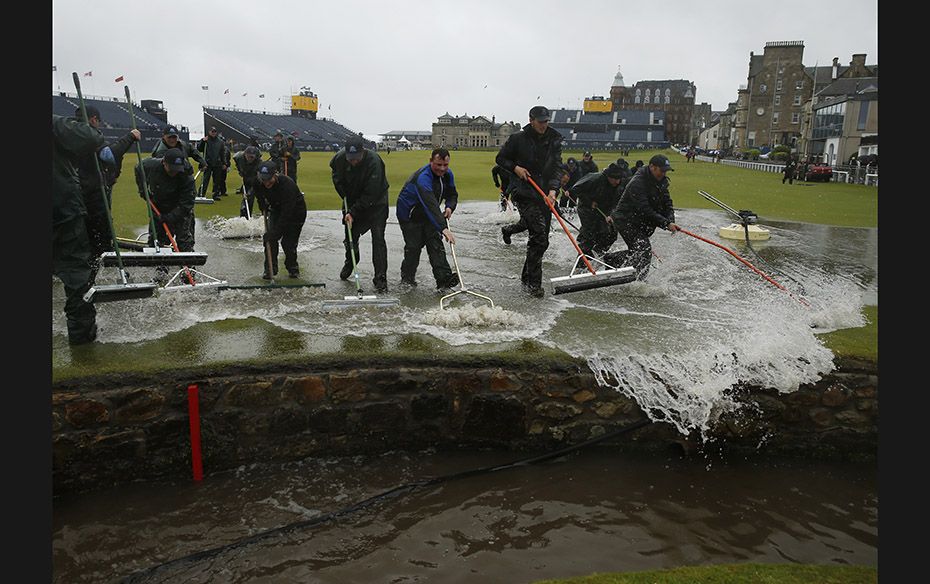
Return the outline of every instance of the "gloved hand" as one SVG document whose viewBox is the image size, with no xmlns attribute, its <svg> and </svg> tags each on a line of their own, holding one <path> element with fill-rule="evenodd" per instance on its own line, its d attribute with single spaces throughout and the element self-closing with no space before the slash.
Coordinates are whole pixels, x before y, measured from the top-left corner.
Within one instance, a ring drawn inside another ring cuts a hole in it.
<svg viewBox="0 0 930 584">
<path fill-rule="evenodd" d="M 110 146 L 106 146 L 100 150 L 98 155 L 101 160 L 110 164 L 115 164 L 115 158 Z"/>
<path fill-rule="evenodd" d="M 206 164 L 201 162 L 201 163 L 198 164 L 198 170 L 203 170 L 206 168 Z"/>
</svg>

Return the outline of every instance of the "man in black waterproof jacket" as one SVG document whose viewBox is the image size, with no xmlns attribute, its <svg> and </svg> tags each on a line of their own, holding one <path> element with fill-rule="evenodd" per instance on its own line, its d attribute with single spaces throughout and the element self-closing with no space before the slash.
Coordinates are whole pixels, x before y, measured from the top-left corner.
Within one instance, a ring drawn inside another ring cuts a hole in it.
<svg viewBox="0 0 930 584">
<path fill-rule="evenodd" d="M 93 304 L 83 301 L 83 295 L 92 285 L 92 266 L 91 245 L 88 238 L 85 217 L 87 212 L 82 195 L 77 163 L 82 157 L 93 154 L 104 142 L 103 136 L 97 129 L 82 121 L 52 114 L 51 126 L 52 136 L 52 272 L 63 282 L 66 299 L 64 308 L 67 319 L 68 340 L 72 345 L 93 342 L 97 337 L 96 311 Z"/>
<path fill-rule="evenodd" d="M 599 169 L 596 163 L 593 159 L 591 152 L 587 151 L 583 152 L 582 160 L 578 164 L 580 178 L 591 172 L 598 172 Z"/>
<path fill-rule="evenodd" d="M 260 157 L 260 152 L 258 148 L 250 145 L 244 150 L 236 153 L 233 157 L 233 161 L 240 176 L 245 190 L 245 195 L 243 201 L 240 206 L 240 217 L 251 217 L 253 213 L 254 201 L 255 197 L 254 190 L 258 183 L 257 173 L 262 161 Z M 259 206 L 264 213 L 263 201 L 259 200 Z"/>
<path fill-rule="evenodd" d="M 223 139 L 219 137 L 217 128 L 213 125 L 209 130 L 207 135 L 198 142 L 197 150 L 202 153 L 207 166 L 204 170 L 204 177 L 201 184 L 201 197 L 205 197 L 211 178 L 213 179 L 212 199 L 219 200 L 225 193 L 225 177 L 228 166 L 227 146 Z"/>
<path fill-rule="evenodd" d="M 582 252 L 589 256 L 593 254 L 600 256 L 607 252 L 618 237 L 609 214 L 619 200 L 621 194 L 620 185 L 624 172 L 616 163 L 612 163 L 601 173 L 589 173 L 575 184 L 574 191 L 578 201 L 577 212 L 581 223 L 581 227 L 577 242 Z"/>
<path fill-rule="evenodd" d="M 111 196 L 112 188 L 121 172 L 123 156 L 134 142 L 141 140 L 141 134 L 138 129 L 133 129 L 116 141 L 102 146 L 94 153 L 81 157 L 77 164 L 81 185 L 81 191 L 87 211 L 85 219 L 96 270 L 101 254 L 107 251 L 112 251 L 113 245 L 109 213 L 111 207 Z M 86 106 L 89 124 L 93 127 L 99 129 L 102 119 L 99 110 L 93 106 Z M 84 120 L 79 107 L 74 114 L 77 119 Z M 101 187 L 100 177 L 102 173 L 106 188 Z M 96 155 L 97 162 L 93 161 Z"/>
<path fill-rule="evenodd" d="M 178 131 L 176 127 L 172 125 L 167 125 L 163 131 L 163 136 L 153 150 L 151 156 L 154 158 L 162 158 L 167 150 L 174 148 L 180 149 L 185 156 L 194 160 L 198 163 L 200 171 L 205 168 L 206 162 L 198 151 L 190 144 L 180 139 Z"/>
<path fill-rule="evenodd" d="M 143 180 L 146 181 L 151 201 L 158 211 L 153 210 L 156 231 L 153 235 L 150 227 L 148 245 L 152 246 L 156 238 L 159 246 L 172 246 L 165 229 L 166 224 L 178 246 L 178 251 L 194 251 L 194 212 L 195 184 L 187 158 L 179 148 L 167 149 L 162 158 L 148 158 L 135 166 L 135 177 L 140 197 L 145 198 Z"/>
<path fill-rule="evenodd" d="M 649 239 L 657 227 L 670 231 L 674 234 L 679 228 L 675 223 L 673 203 L 669 193 L 669 180 L 665 173 L 673 170 L 668 158 L 660 153 L 651 158 L 649 164 L 641 168 L 629 181 L 611 215 L 613 223 L 629 249 L 606 254 L 602 260 L 614 267 L 633 266 L 639 280 L 645 279 L 650 267 L 652 249 Z"/>
<path fill-rule="evenodd" d="M 303 194 L 291 178 L 277 171 L 277 166 L 272 160 L 261 162 L 256 175 L 258 181 L 254 192 L 267 216 L 267 229 L 263 237 L 263 243 L 269 255 L 272 271 L 269 275 L 267 259 L 262 277 L 270 280 L 278 271 L 279 242 L 285 256 L 284 264 L 291 278 L 299 278 L 299 266 L 297 256 L 297 248 L 299 237 L 306 219 L 307 209 Z"/>
<path fill-rule="evenodd" d="M 416 274 L 422 249 L 426 248 L 435 281 L 439 289 L 450 288 L 460 283 L 457 274 L 453 273 L 448 263 L 442 237 L 454 245 L 455 239 L 448 227 L 448 221 L 457 206 L 458 195 L 453 173 L 449 168 L 450 154 L 447 149 L 441 147 L 433 150 L 428 164 L 418 169 L 407 179 L 398 196 L 396 207 L 396 214 L 404 239 L 404 254 L 401 266 L 401 281 L 410 286 L 416 286 Z M 440 210 L 439 203 L 444 203 L 444 210 Z"/>
<path fill-rule="evenodd" d="M 385 231 L 388 214 L 388 194 L 389 184 L 386 178 L 384 162 L 377 153 L 364 147 L 364 142 L 360 136 L 352 136 L 347 139 L 345 147 L 336 152 L 330 162 L 333 185 L 345 204 L 343 223 L 348 227 L 345 241 L 345 262 L 339 278 L 346 281 L 352 274 L 352 250 L 360 262 L 359 238 L 371 230 L 372 252 L 372 261 L 374 268 L 373 284 L 378 292 L 387 291 L 387 277 L 388 261 Z M 348 231 L 351 230 L 351 244 Z"/>
<path fill-rule="evenodd" d="M 550 209 L 543 198 L 529 182 L 528 178 L 532 179 L 554 205 L 561 183 L 562 170 L 561 151 L 562 135 L 549 127 L 550 112 L 545 106 L 534 106 L 529 113 L 529 122 L 521 131 L 511 135 L 496 156 L 496 163 L 504 169 L 514 173 L 519 180 L 512 185 L 512 198 L 529 232 L 526 256 L 521 275 L 523 290 L 536 298 L 544 296 L 542 285 L 542 258 L 549 244 L 549 231 L 552 218 Z"/>
</svg>

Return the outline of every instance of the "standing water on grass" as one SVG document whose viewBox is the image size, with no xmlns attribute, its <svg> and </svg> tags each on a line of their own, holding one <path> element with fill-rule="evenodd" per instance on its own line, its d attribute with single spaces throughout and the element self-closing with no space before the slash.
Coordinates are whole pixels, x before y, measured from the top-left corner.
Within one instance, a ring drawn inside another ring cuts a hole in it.
<svg viewBox="0 0 930 584">
<path fill-rule="evenodd" d="M 677 212 L 678 223 L 690 231 L 731 248 L 790 290 L 791 295 L 779 290 L 722 250 L 681 233 L 656 232 L 652 239 L 655 256 L 646 281 L 535 299 L 521 293 L 520 274 L 525 256 L 526 232 L 514 235 L 511 246 L 501 242 L 500 226 L 518 220 L 516 212 L 500 212 L 496 203 L 462 202 L 455 214 L 456 256 L 469 289 L 492 298 L 494 305 L 461 293 L 440 310 L 439 299 L 449 290 L 437 290 L 425 253 L 421 256 L 416 287 L 402 288 L 398 272 L 404 243 L 392 210 L 386 231 L 389 254 L 389 292 L 378 295 L 401 300 L 396 308 L 323 311 L 322 302 L 355 294 L 354 280 L 340 281 L 338 275 L 344 259 L 344 231 L 338 210 L 309 212 L 298 246 L 301 282 L 325 282 L 326 288 L 160 292 L 158 297 L 98 305 L 99 340 L 92 349 L 67 347 L 61 284 L 53 278 L 53 367 L 81 365 L 83 352 L 92 351 L 95 364 L 119 357 L 119 347 L 138 342 L 143 356 L 145 344 L 177 332 L 193 345 L 181 365 L 275 354 L 275 330 L 300 337 L 307 353 L 339 351 L 349 337 L 380 338 L 385 350 L 405 335 L 427 335 L 454 347 L 500 349 L 529 338 L 586 360 L 600 383 L 636 399 L 649 415 L 673 423 L 682 433 L 703 432 L 716 414 L 735 407 L 725 390 L 742 383 L 790 391 L 833 370 L 833 356 L 814 333 L 864 325 L 861 306 L 877 303 L 877 230 L 770 221 L 771 240 L 752 244 L 761 261 L 740 242 L 719 239 L 716 229 L 731 222 L 722 211 L 684 209 Z M 196 249 L 210 254 L 201 271 L 233 283 L 261 284 L 264 256 L 260 237 L 224 239 L 223 234 L 236 231 L 234 220 L 197 222 Z M 543 266 L 544 287 L 549 278 L 568 275 L 577 253 L 555 220 Z M 195 325 L 239 321 L 252 317 L 275 326 L 237 330 L 236 344 L 218 340 L 225 327 L 197 328 L 197 339 L 186 338 Z M 360 238 L 359 278 L 365 293 L 373 293 L 370 235 Z M 131 269 L 136 281 L 145 281 L 146 268 Z M 116 269 L 104 269 L 98 281 L 115 278 Z M 620 239 L 613 249 L 625 248 Z"/>
</svg>

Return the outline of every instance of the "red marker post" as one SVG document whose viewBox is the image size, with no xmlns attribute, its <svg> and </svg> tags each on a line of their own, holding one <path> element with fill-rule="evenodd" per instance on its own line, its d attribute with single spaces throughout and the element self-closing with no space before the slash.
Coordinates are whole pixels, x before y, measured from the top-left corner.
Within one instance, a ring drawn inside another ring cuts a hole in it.
<svg viewBox="0 0 930 584">
<path fill-rule="evenodd" d="M 193 481 L 201 481 L 203 476 L 201 446 L 198 387 L 195 383 L 188 386 L 188 398 L 190 430 L 192 458 L 193 476 Z"/>
</svg>

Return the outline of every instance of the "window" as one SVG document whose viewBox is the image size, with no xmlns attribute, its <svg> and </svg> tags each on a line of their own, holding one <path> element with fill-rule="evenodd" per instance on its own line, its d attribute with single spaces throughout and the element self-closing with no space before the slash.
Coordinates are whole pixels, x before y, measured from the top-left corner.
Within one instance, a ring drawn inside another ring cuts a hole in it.
<svg viewBox="0 0 930 584">
<path fill-rule="evenodd" d="M 797 124 L 799 123 L 800 115 L 798 112 L 793 112 L 795 113 L 792 113 L 791 123 L 793 124 Z"/>
<path fill-rule="evenodd" d="M 774 98 L 774 104 L 775 106 L 779 106 L 780 104 L 780 95 L 776 95 Z"/>
<path fill-rule="evenodd" d="M 644 103 L 646 104 L 650 103 L 650 99 L 648 90 L 644 99 Z"/>
<path fill-rule="evenodd" d="M 868 118 L 870 101 L 861 101 L 860 106 L 857 126 L 857 130 L 865 130 L 867 124 Z"/>
<path fill-rule="evenodd" d="M 670 96 L 666 95 L 665 98 L 665 104 L 669 104 L 670 102 Z"/>
<path fill-rule="evenodd" d="M 776 83 L 776 91 L 781 91 L 782 89 L 783 83 L 781 79 L 778 79 Z"/>
<path fill-rule="evenodd" d="M 634 103 L 637 104 L 639 104 L 641 100 L 640 101 L 640 96 L 637 94 L 634 99 Z"/>
<path fill-rule="evenodd" d="M 793 101 L 793 105 L 798 106 L 796 105 L 801 105 L 801 96 L 800 94 L 796 94 L 794 97 Z"/>
<path fill-rule="evenodd" d="M 775 111 L 777 112 L 773 112 L 773 116 L 772 121 L 773 124 L 778 124 L 779 118 L 779 112 Z"/>
<path fill-rule="evenodd" d="M 803 80 L 800 80 L 796 82 L 796 89 L 800 90 L 801 89 L 803 88 Z"/>
</svg>

